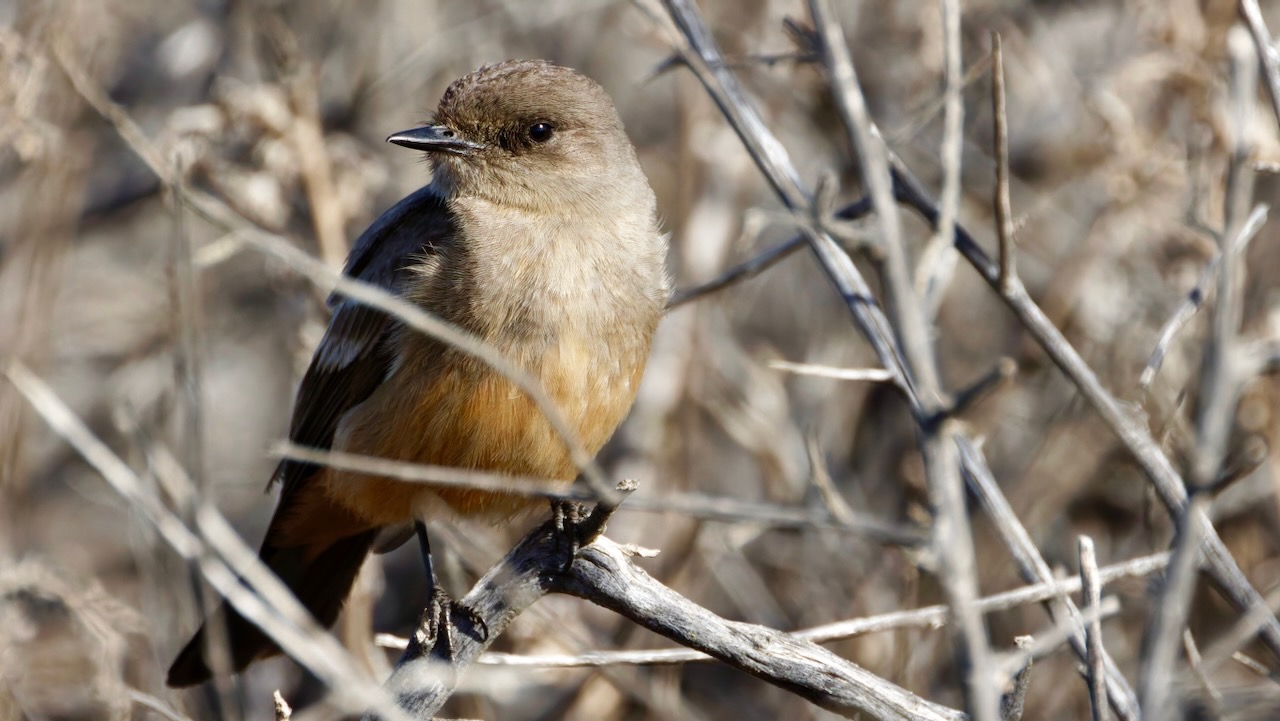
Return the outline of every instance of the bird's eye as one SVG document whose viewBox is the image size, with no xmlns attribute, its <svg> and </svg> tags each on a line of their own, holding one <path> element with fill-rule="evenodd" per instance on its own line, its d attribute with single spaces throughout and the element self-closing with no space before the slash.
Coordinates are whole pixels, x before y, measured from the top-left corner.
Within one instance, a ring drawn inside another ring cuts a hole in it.
<svg viewBox="0 0 1280 721">
<path fill-rule="evenodd" d="M 554 133 L 554 126 L 544 121 L 540 121 L 533 124 L 528 130 L 528 137 L 533 141 L 539 143 L 543 143 L 549 140 Z"/>
</svg>

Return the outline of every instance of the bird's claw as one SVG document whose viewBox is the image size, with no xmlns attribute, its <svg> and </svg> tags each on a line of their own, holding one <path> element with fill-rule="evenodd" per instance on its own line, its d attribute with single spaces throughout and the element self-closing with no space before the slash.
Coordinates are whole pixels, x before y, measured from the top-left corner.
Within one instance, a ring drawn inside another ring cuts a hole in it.
<svg viewBox="0 0 1280 721">
<path fill-rule="evenodd" d="M 481 641 L 487 639 L 488 627 L 484 620 L 471 608 L 454 601 L 444 589 L 437 586 L 433 589 L 422 619 L 419 624 L 416 641 L 424 648 L 433 649 L 442 643 L 449 657 L 453 656 L 454 645 L 453 634 L 457 629 L 452 620 L 454 610 L 465 616 Z"/>
<path fill-rule="evenodd" d="M 585 505 L 576 501 L 557 499 L 552 501 L 553 530 L 558 551 L 563 559 L 561 571 L 567 571 L 571 566 L 582 543 L 580 524 L 587 518 L 588 512 Z"/>
<path fill-rule="evenodd" d="M 453 649 L 451 626 L 451 614 L 453 602 L 448 593 L 438 586 L 433 589 L 417 631 L 416 641 L 423 647 L 429 649 L 434 649 L 439 643 L 443 642 L 451 657 Z"/>
</svg>

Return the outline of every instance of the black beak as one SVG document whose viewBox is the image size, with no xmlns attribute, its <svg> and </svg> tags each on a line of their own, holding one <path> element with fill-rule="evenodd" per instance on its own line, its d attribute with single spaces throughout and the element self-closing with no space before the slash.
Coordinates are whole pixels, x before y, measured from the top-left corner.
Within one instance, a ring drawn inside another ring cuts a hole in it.
<svg viewBox="0 0 1280 721">
<path fill-rule="evenodd" d="M 483 145 L 463 139 L 452 129 L 442 125 L 429 125 L 392 134 L 385 141 L 404 147 L 429 152 L 439 152 L 457 155 L 468 155 L 482 149 Z"/>
</svg>

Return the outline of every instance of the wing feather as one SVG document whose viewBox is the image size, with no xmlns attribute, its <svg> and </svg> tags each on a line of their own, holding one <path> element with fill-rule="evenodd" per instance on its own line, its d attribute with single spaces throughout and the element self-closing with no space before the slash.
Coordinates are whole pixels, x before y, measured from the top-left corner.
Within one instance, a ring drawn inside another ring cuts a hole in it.
<svg viewBox="0 0 1280 721">
<path fill-rule="evenodd" d="M 386 378 L 395 358 L 388 339 L 398 322 L 384 313 L 334 293 L 327 301 L 334 314 L 299 387 L 289 437 L 293 443 L 315 449 L 331 449 L 338 424 L 346 413 L 369 397 Z M 443 199 L 429 185 L 408 196 L 384 213 L 358 238 L 348 258 L 344 274 L 393 292 L 399 292 L 412 266 L 447 247 L 452 237 L 452 220 Z M 315 464 L 286 460 L 279 465 L 272 480 L 282 482 L 282 502 L 319 469 Z"/>
</svg>

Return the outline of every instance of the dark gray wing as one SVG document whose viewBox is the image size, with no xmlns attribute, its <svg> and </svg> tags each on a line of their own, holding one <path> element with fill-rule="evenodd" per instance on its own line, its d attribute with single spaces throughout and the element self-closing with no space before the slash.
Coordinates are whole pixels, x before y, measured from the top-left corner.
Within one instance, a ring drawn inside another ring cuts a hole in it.
<svg viewBox="0 0 1280 721">
<path fill-rule="evenodd" d="M 398 322 L 381 311 L 360 304 L 335 292 L 327 301 L 334 314 L 299 387 L 289 437 L 296 444 L 310 448 L 330 449 L 339 420 L 352 408 L 365 400 L 386 377 L 394 359 L 387 338 Z M 411 265 L 446 246 L 452 236 L 450 215 L 443 200 L 429 185 L 408 196 L 378 217 L 354 244 L 343 274 L 397 292 Z M 313 464 L 285 459 L 272 478 L 283 483 L 282 501 L 319 468 Z"/>
</svg>

